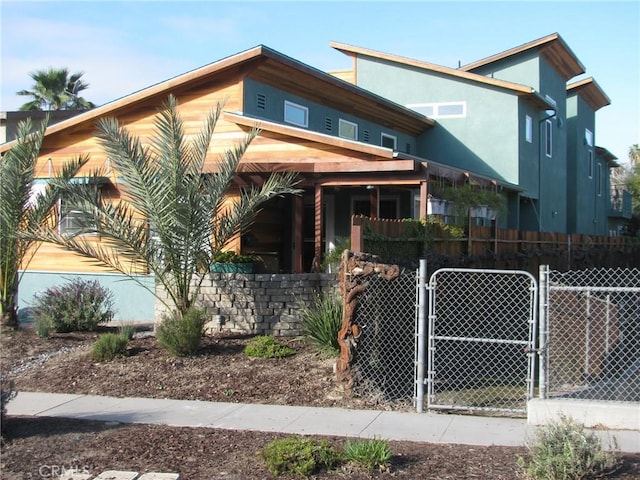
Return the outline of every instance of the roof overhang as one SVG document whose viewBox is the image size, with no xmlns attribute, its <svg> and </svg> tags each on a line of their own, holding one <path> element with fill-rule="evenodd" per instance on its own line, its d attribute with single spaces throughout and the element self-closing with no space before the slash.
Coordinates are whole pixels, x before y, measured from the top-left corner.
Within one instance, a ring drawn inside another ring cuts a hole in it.
<svg viewBox="0 0 640 480">
<path fill-rule="evenodd" d="M 566 81 L 578 75 L 585 73 L 585 67 L 558 33 L 549 35 L 477 61 L 460 67 L 462 71 L 469 72 L 507 58 L 535 49 L 539 49 L 541 56 L 550 63 Z"/>
<path fill-rule="evenodd" d="M 604 147 L 596 146 L 596 152 L 599 157 L 604 159 L 609 165 L 609 167 L 616 168 L 622 165 L 617 161 L 619 157 L 617 157 Z"/>
<path fill-rule="evenodd" d="M 592 77 L 591 77 L 572 83 L 567 86 L 567 93 L 580 95 L 594 111 L 596 111 L 603 107 L 611 104 L 610 99 L 598 84 Z"/>
</svg>

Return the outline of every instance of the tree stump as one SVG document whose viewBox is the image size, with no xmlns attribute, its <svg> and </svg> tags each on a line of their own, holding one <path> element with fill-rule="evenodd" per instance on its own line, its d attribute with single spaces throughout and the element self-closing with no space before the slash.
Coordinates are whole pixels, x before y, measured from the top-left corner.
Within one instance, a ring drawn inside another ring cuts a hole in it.
<svg viewBox="0 0 640 480">
<path fill-rule="evenodd" d="M 360 296 L 367 288 L 367 279 L 375 276 L 379 276 L 387 280 L 393 280 L 399 276 L 400 270 L 397 265 L 383 264 L 378 256 L 345 250 L 342 255 L 338 278 L 340 291 L 344 306 L 343 311 L 342 326 L 338 333 L 338 340 L 340 347 L 340 355 L 337 361 L 336 368 L 337 381 L 343 388 L 345 394 L 351 395 L 354 382 L 353 364 L 355 360 L 358 341 L 361 332 L 355 318 Z"/>
</svg>

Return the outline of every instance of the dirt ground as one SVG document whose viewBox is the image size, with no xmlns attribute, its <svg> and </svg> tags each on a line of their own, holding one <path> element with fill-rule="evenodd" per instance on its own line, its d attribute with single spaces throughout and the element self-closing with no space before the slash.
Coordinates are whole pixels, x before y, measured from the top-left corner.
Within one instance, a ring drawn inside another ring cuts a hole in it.
<svg viewBox="0 0 640 480">
<path fill-rule="evenodd" d="M 14 390 L 141 397 L 333 407 L 408 410 L 412 405 L 384 403 L 379 396 L 347 398 L 334 381 L 333 361 L 302 339 L 290 339 L 285 342 L 296 351 L 295 355 L 280 360 L 248 358 L 242 351 L 250 337 L 226 333 L 206 337 L 198 355 L 190 358 L 173 358 L 159 347 L 154 337 L 140 331 L 129 345 L 128 355 L 107 363 L 95 363 L 90 356 L 91 345 L 97 337 L 96 333 L 54 334 L 48 339 L 39 339 L 32 329 L 0 330 L 0 366 L 3 379 L 14 381 Z M 224 430 L 110 423 L 49 418 L 9 417 L 4 426 L 7 432 L 3 439 L 0 475 L 2 479 L 46 478 L 52 467 L 77 468 L 96 474 L 109 469 L 145 471 L 178 472 L 183 480 L 240 479 L 273 479 L 259 453 L 268 441 L 284 436 L 279 434 Z M 317 474 L 314 478 L 385 479 L 512 479 L 523 478 L 516 459 L 527 454 L 524 448 L 433 444 L 414 442 L 389 442 L 394 455 L 388 472 L 364 472 L 348 466 Z M 607 478 L 640 479 L 640 455 L 622 455 L 619 470 Z M 329 438 L 338 447 L 344 439 Z"/>
</svg>

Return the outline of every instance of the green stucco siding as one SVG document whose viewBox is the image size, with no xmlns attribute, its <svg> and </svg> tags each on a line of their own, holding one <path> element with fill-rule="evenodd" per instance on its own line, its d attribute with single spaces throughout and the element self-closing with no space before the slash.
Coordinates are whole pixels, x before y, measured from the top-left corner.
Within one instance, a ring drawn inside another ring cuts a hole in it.
<svg viewBox="0 0 640 480">
<path fill-rule="evenodd" d="M 540 90 L 540 78 L 539 74 L 540 68 L 540 60 L 536 51 L 529 51 L 521 54 L 515 57 L 510 57 L 489 64 L 473 70 L 472 73 L 474 73 L 492 78 L 498 79 L 530 86 L 537 90 Z"/>
<path fill-rule="evenodd" d="M 512 183 L 518 183 L 518 135 L 519 125 L 517 120 L 518 102 L 517 97 L 509 92 L 489 86 L 479 86 L 475 82 L 451 78 L 441 74 L 370 58 L 359 58 L 357 68 L 359 86 L 402 105 L 411 105 L 427 103 L 466 102 L 466 116 L 462 118 L 450 118 L 436 117 L 437 126 L 420 136 L 417 155 L 476 173 L 497 178 Z M 495 129 L 486 127 L 495 124 Z"/>
<path fill-rule="evenodd" d="M 334 136 L 338 136 L 339 118 L 358 124 L 358 141 L 369 143 L 373 145 L 381 145 L 382 133 L 395 136 L 397 140 L 396 148 L 398 151 L 415 154 L 416 146 L 416 139 L 412 136 L 358 117 L 346 112 L 329 107 L 249 79 L 245 79 L 243 95 L 244 110 L 243 114 L 252 117 L 284 124 L 284 102 L 288 101 L 308 108 L 309 123 L 307 129 L 316 132 Z M 265 109 L 258 108 L 257 94 L 265 95 Z M 332 128 L 327 129 L 328 122 Z"/>
</svg>

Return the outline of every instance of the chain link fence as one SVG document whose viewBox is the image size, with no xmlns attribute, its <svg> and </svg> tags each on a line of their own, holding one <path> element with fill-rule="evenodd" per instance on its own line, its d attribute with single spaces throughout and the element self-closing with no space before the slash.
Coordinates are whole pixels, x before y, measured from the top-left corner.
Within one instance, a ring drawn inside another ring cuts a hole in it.
<svg viewBox="0 0 640 480">
<path fill-rule="evenodd" d="M 547 396 L 585 399 L 635 402 L 640 401 L 640 269 L 594 269 L 564 272 L 550 271 L 543 267 L 540 275 L 541 291 L 546 292 L 541 311 L 541 325 L 544 333 L 543 340 L 542 382 L 546 378 Z"/>
<path fill-rule="evenodd" d="M 454 269 L 441 269 L 433 274 L 429 282 L 430 297 L 428 368 L 428 408 L 513 412 L 526 413 L 526 401 L 533 396 L 533 340 L 535 336 L 535 313 L 538 282 L 529 273 L 521 271 Z"/>
<path fill-rule="evenodd" d="M 416 304 L 416 271 L 403 271 L 400 276 L 390 281 L 377 277 L 371 277 L 365 280 L 367 287 L 360 297 L 358 307 L 355 313 L 355 321 L 361 328 L 354 368 L 355 375 L 354 390 L 357 394 L 380 403 L 404 402 L 410 405 L 414 397 L 415 326 Z"/>
</svg>

